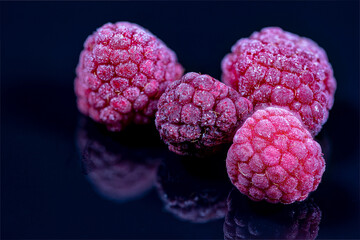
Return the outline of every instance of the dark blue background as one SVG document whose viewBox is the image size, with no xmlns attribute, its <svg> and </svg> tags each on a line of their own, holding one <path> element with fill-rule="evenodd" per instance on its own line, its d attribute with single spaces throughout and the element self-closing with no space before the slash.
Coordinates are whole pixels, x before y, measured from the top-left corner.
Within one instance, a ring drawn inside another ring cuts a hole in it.
<svg viewBox="0 0 360 240">
<path fill-rule="evenodd" d="M 237 39 L 248 36 L 266 26 L 279 26 L 288 31 L 311 38 L 327 51 L 338 84 L 334 106 L 330 113 L 329 119 L 318 138 L 325 152 L 327 169 L 318 190 L 311 195 L 323 213 L 318 238 L 360 238 L 359 227 L 359 22 L 359 1 L 273 2 L 248 2 L 27 2 L 1 2 L 1 222 L 1 238 L 223 238 L 223 219 L 203 224 L 194 224 L 179 220 L 167 212 L 154 189 L 141 198 L 123 203 L 118 203 L 104 199 L 92 189 L 91 185 L 83 175 L 78 152 L 76 132 L 79 120 L 73 89 L 75 69 L 84 39 L 97 28 L 107 22 L 126 21 L 135 22 L 150 30 L 176 52 L 179 60 L 186 70 L 210 74 L 219 80 L 221 75 L 220 61 Z M 158 146 L 163 152 L 162 158 L 169 158 L 166 148 L 159 142 Z M 129 138 L 136 138 L 135 134 L 129 133 Z M 159 140 L 153 136 L 149 141 Z"/>
</svg>

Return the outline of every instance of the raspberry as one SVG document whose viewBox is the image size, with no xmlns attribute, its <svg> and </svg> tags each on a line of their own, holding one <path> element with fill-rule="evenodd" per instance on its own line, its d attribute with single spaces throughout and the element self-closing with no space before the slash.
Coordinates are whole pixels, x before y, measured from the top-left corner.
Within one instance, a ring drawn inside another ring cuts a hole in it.
<svg viewBox="0 0 360 240">
<path fill-rule="evenodd" d="M 290 112 L 284 109 L 272 107 L 269 107 L 264 110 L 259 110 L 254 113 L 235 134 L 233 144 L 229 149 L 226 162 L 228 175 L 233 184 L 244 194 L 256 201 L 265 200 L 272 203 L 276 203 L 280 202 L 286 204 L 292 203 L 296 201 L 302 201 L 307 198 L 308 194 L 316 189 L 321 180 L 322 175 L 325 169 L 325 162 L 322 156 L 320 145 L 312 139 L 311 134 L 305 129 L 300 121 Z"/>
<path fill-rule="evenodd" d="M 308 239 L 316 239 L 318 233 L 321 220 L 321 210 L 311 199 L 297 204 L 269 208 L 268 204 L 263 204 L 246 201 L 237 191 L 232 191 L 228 198 L 228 211 L 226 215 L 223 229 L 224 231 L 224 239 Z"/>
<path fill-rule="evenodd" d="M 333 104 L 336 84 L 331 65 L 328 61 L 325 51 L 311 40 L 282 30 L 276 27 L 270 27 L 254 33 L 249 38 L 241 39 L 232 47 L 232 53 L 225 56 L 222 62 L 222 80 L 229 85 L 238 91 L 242 96 L 247 98 L 253 103 L 255 110 L 268 106 L 282 106 L 294 112 L 299 119 L 301 119 L 309 131 L 314 136 L 321 130 L 321 126 L 325 123 L 328 117 L 328 113 Z"/>
<path fill-rule="evenodd" d="M 159 166 L 158 177 L 156 184 L 159 196 L 163 202 L 166 210 L 181 220 L 196 223 L 203 223 L 219 219 L 224 218 L 227 210 L 226 201 L 229 192 L 232 186 L 222 174 L 225 171 L 219 171 L 219 169 L 223 170 L 224 167 L 223 162 L 215 161 L 219 159 L 212 158 L 208 159 L 196 159 L 199 161 L 191 161 L 194 159 L 182 159 L 186 161 L 180 161 L 174 156 L 170 156 Z M 207 167 L 206 176 L 200 176 L 200 174 L 204 174 L 202 170 L 205 163 Z"/>
<path fill-rule="evenodd" d="M 129 142 L 128 135 L 119 136 L 119 135 L 114 136 L 104 128 L 103 130 L 88 119 L 82 119 L 78 130 L 77 137 L 79 151 L 82 156 L 82 164 L 89 181 L 93 184 L 94 188 L 103 196 L 108 199 L 116 201 L 124 201 L 137 198 L 145 193 L 153 186 L 156 179 L 157 170 L 160 163 L 160 159 L 154 155 L 154 148 L 149 149 L 143 148 L 139 151 L 138 145 L 128 145 L 123 142 Z"/>
<path fill-rule="evenodd" d="M 77 76 L 75 80 L 75 91 L 77 98 L 77 103 L 79 111 L 96 121 L 104 124 L 112 131 L 119 131 L 132 122 L 139 124 L 147 123 L 154 118 L 159 98 L 169 83 L 180 78 L 183 72 L 181 65 L 177 61 L 176 55 L 161 41 L 148 31 L 138 25 L 126 22 L 118 22 L 114 24 L 109 23 L 104 25 L 86 39 L 84 49 L 80 55 L 79 63 L 76 69 Z"/>
<path fill-rule="evenodd" d="M 213 151 L 221 144 L 230 142 L 237 128 L 242 124 L 244 120 L 252 111 L 252 105 L 247 99 L 243 98 L 233 89 L 208 75 L 202 75 L 195 73 L 188 73 L 179 80 L 172 83 L 161 97 L 158 106 L 155 123 L 161 137 L 168 146 L 171 151 L 183 155 L 190 155 L 194 153 L 200 155 Z"/>
</svg>

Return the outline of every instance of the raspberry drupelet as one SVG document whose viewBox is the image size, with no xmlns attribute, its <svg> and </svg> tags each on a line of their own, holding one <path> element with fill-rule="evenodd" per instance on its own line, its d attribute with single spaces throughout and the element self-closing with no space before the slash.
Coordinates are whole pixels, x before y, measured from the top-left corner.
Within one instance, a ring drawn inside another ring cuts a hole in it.
<svg viewBox="0 0 360 240">
<path fill-rule="evenodd" d="M 322 126 L 326 121 L 328 117 L 328 113 L 333 104 L 336 87 L 336 83 L 331 66 L 324 50 L 311 40 L 285 31 L 277 27 L 270 27 L 254 33 L 248 38 L 241 39 L 231 48 L 231 53 L 226 55 L 222 62 L 222 80 L 235 89 L 244 97 L 248 98 L 253 104 L 255 110 L 268 106 L 281 106 L 293 111 L 299 119 L 301 119 L 309 131 L 314 137 L 320 131 Z"/>
<path fill-rule="evenodd" d="M 168 146 L 171 151 L 181 155 L 195 155 L 202 156 L 214 152 L 222 143 L 230 143 L 234 134 L 237 129 L 252 112 L 252 104 L 233 89 L 208 75 L 203 75 L 196 73 L 188 73 L 179 80 L 171 84 L 160 98 L 156 115 L 155 123 L 162 139 Z"/>
<path fill-rule="evenodd" d="M 229 150 L 226 161 L 227 171 L 231 181 L 241 192 L 256 201 L 265 200 L 272 203 L 281 203 L 288 204 L 298 201 L 302 201 L 307 198 L 308 194 L 317 188 L 325 169 L 325 162 L 323 158 L 320 145 L 312 139 L 311 134 L 305 128 L 298 118 L 287 110 L 275 107 L 269 107 L 263 110 L 259 110 L 246 120 L 242 127 L 235 134 L 232 145 Z"/>
<path fill-rule="evenodd" d="M 183 72 L 182 66 L 178 63 L 175 53 L 171 50 L 160 40 L 147 30 L 136 24 L 125 22 L 118 22 L 114 24 L 109 23 L 104 25 L 86 39 L 84 49 L 80 55 L 79 63 L 76 69 L 75 90 L 77 98 L 77 104 L 79 111 L 96 121 L 105 124 L 110 131 L 119 131 L 132 122 L 139 124 L 149 123 L 154 117 L 157 107 L 157 102 L 169 83 L 180 78 Z"/>
</svg>

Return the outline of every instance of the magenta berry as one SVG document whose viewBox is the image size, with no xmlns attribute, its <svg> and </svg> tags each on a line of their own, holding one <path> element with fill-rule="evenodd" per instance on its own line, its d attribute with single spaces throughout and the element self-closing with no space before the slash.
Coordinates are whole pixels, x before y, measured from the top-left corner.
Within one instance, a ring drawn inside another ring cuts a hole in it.
<svg viewBox="0 0 360 240">
<path fill-rule="evenodd" d="M 112 131 L 119 131 L 132 122 L 139 124 L 148 123 L 154 116 L 157 109 L 157 102 L 169 83 L 180 78 L 183 72 L 181 65 L 177 61 L 176 55 L 161 41 L 148 31 L 138 25 L 126 22 L 118 22 L 114 24 L 108 23 L 101 27 L 86 39 L 84 49 L 81 53 L 79 63 L 76 70 L 77 76 L 75 80 L 75 91 L 77 98 L 77 103 L 79 111 L 96 121 L 104 124 Z"/>
<path fill-rule="evenodd" d="M 212 150 L 217 146 L 223 143 L 231 142 L 233 136 L 237 128 L 239 127 L 252 111 L 252 105 L 247 99 L 243 98 L 233 89 L 208 75 L 202 75 L 195 73 L 188 73 L 179 80 L 171 84 L 160 98 L 155 123 L 161 137 L 168 146 L 170 150 L 182 155 L 192 155 L 193 153 L 208 152 Z"/>
<path fill-rule="evenodd" d="M 244 194 L 256 201 L 265 200 L 272 203 L 282 203 L 287 204 L 306 199 L 309 193 L 315 190 L 320 182 L 323 173 L 325 169 L 325 162 L 323 158 L 320 145 L 312 139 L 311 135 L 302 124 L 291 112 L 280 108 L 269 107 L 264 110 L 258 110 L 252 116 L 248 118 L 240 129 L 236 133 L 233 140 L 233 144 L 229 149 L 226 162 L 228 174 L 232 183 Z"/>
<path fill-rule="evenodd" d="M 328 117 L 328 112 L 333 105 L 336 83 L 331 66 L 324 50 L 311 40 L 282 30 L 276 27 L 270 27 L 254 33 L 249 38 L 241 39 L 231 48 L 232 52 L 224 57 L 222 64 L 222 80 L 227 84 L 236 89 L 242 96 L 247 98 L 253 103 L 255 110 L 268 106 L 282 106 L 294 112 L 303 122 L 312 135 L 314 136 L 320 131 L 322 126 L 326 121 Z"/>
</svg>

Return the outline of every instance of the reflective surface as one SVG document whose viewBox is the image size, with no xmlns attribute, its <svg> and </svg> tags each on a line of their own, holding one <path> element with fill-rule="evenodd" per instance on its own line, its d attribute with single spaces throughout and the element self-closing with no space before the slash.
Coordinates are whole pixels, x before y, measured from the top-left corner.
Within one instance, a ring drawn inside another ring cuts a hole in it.
<svg viewBox="0 0 360 240">
<path fill-rule="evenodd" d="M 266 203 L 257 203 L 251 202 L 234 189 L 230 194 L 227 202 L 228 210 L 224 224 L 224 239 L 262 239 L 266 238 L 273 239 L 316 239 L 319 231 L 319 226 L 321 222 L 321 210 L 311 198 L 303 202 L 289 205 L 281 205 L 271 206 Z"/>
<path fill-rule="evenodd" d="M 113 2 L 109 3 L 33 2 L 1 2 L 1 238 L 65 239 L 114 238 L 140 239 L 149 238 L 193 239 L 290 238 L 326 239 L 360 238 L 359 173 L 359 2 L 274 2 L 270 3 L 254 2 L 171 3 L 161 2 L 149 3 Z M 153 126 L 133 126 L 120 133 L 109 133 L 101 126 L 80 115 L 76 109 L 73 82 L 78 56 L 87 35 L 106 21 L 130 20 L 148 28 L 175 51 L 186 70 L 208 73 L 219 79 L 221 60 L 238 38 L 248 36 L 255 30 L 274 25 L 313 39 L 326 49 L 338 83 L 334 106 L 322 131 L 316 139 L 322 146 L 327 167 L 318 189 L 304 202 L 286 206 L 252 202 L 232 188 L 225 171 L 225 152 L 207 159 L 184 158 L 167 151 Z"/>
<path fill-rule="evenodd" d="M 82 117 L 79 122 L 79 127 L 77 133 L 77 142 L 78 148 L 81 158 L 81 163 L 85 174 L 97 192 L 105 197 L 115 201 L 126 201 L 141 196 L 148 191 L 154 184 L 156 180 L 157 170 L 161 161 L 160 154 L 155 155 L 150 142 L 140 141 L 146 138 L 132 139 L 126 135 L 113 133 L 107 131 L 89 119 Z M 139 131 L 131 134 L 137 136 L 148 133 L 149 128 L 145 128 L 146 132 Z"/>
</svg>

